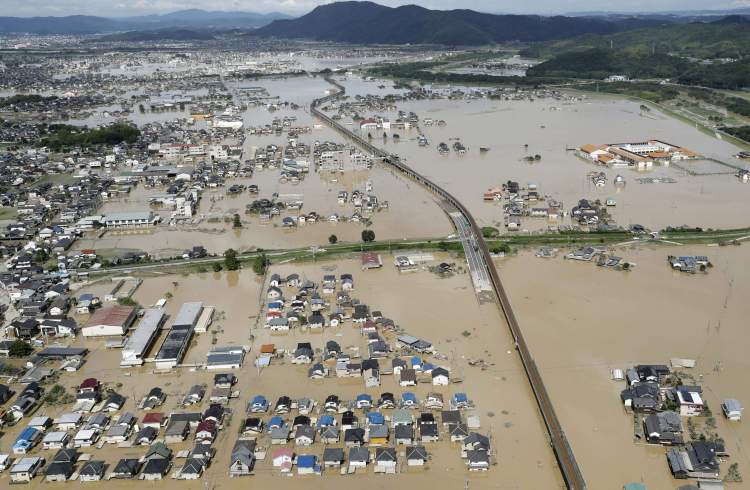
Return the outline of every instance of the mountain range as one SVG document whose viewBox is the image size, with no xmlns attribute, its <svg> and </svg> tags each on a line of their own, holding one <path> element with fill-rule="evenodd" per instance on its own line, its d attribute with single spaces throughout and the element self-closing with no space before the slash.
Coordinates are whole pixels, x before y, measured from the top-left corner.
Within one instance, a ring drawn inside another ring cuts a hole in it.
<svg viewBox="0 0 750 490">
<path fill-rule="evenodd" d="M 57 17 L 0 17 L 0 34 L 15 33 L 48 34 L 88 34 L 107 33 L 120 31 L 151 30 L 183 28 L 218 29 L 230 29 L 235 28 L 248 29 L 263 26 L 275 20 L 289 17 L 279 13 L 262 14 L 249 12 L 209 11 L 192 9 L 165 14 L 115 18 L 80 15 Z"/>
<path fill-rule="evenodd" d="M 717 35 L 718 25 L 705 28 L 690 28 L 692 24 L 707 26 L 713 18 L 708 13 L 698 22 L 682 17 L 675 17 L 617 14 L 584 16 L 553 16 L 488 14 L 465 9 L 447 10 L 432 10 L 414 5 L 388 7 L 368 1 L 342 1 L 317 7 L 305 15 L 294 19 L 279 13 L 261 14 L 249 12 L 210 11 L 195 9 L 163 14 L 116 18 L 76 15 L 64 17 L 0 17 L 0 33 L 65 34 L 104 34 L 102 40 L 123 41 L 154 41 L 166 39 L 198 41 L 212 39 L 215 35 L 229 32 L 250 37 L 300 39 L 361 44 L 435 44 L 455 46 L 473 46 L 519 41 L 551 45 L 570 41 L 577 46 L 584 38 L 593 47 L 600 47 L 601 43 L 623 41 L 636 44 L 644 33 L 656 44 L 665 35 L 658 32 L 664 29 L 673 42 L 671 48 L 679 47 L 688 32 L 698 42 L 703 35 L 724 43 L 717 47 L 730 52 L 737 43 L 725 42 L 727 35 Z M 727 22 L 732 25 L 724 33 L 737 32 L 744 45 L 745 32 L 750 30 L 740 24 L 747 18 L 734 14 Z M 731 13 L 742 14 L 743 9 Z"/>
<path fill-rule="evenodd" d="M 170 28 L 168 29 L 128 31 L 102 35 L 91 39 L 91 41 L 103 42 L 146 42 L 169 41 L 206 41 L 214 39 L 214 36 L 207 31 L 201 30 L 195 30 L 180 28 Z"/>
<path fill-rule="evenodd" d="M 501 15 L 482 13 L 470 10 L 432 10 L 414 5 L 409 5 L 393 8 L 366 1 L 344 1 L 320 6 L 300 18 L 277 20 L 251 32 L 249 36 L 307 39 L 321 41 L 382 44 L 415 44 L 480 45 L 516 41 L 543 41 L 566 38 L 582 34 L 603 34 L 637 28 L 657 25 L 661 23 L 643 19 L 625 19 L 614 22 L 604 19 L 559 16 L 547 17 L 532 15 Z"/>
<path fill-rule="evenodd" d="M 704 59 L 728 58 L 742 59 L 750 55 L 750 18 L 739 15 L 732 15 L 708 22 L 695 22 L 684 24 L 673 24 L 654 29 L 639 29 L 604 35 L 583 35 L 567 39 L 562 39 L 533 45 L 523 51 L 522 55 L 535 58 L 550 58 L 568 53 L 573 53 L 602 48 L 618 51 L 626 51 L 631 54 L 665 54 Z"/>
</svg>

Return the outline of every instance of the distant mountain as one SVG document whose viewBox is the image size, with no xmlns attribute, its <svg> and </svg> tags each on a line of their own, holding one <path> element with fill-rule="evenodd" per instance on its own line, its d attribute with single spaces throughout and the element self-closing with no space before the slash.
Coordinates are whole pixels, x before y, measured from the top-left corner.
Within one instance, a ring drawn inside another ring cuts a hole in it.
<svg viewBox="0 0 750 490">
<path fill-rule="evenodd" d="M 579 11 L 567 13 L 565 15 L 573 16 L 594 17 L 614 17 L 618 16 L 641 17 L 652 17 L 656 16 L 661 17 L 687 18 L 708 17 L 712 17 L 716 16 L 723 17 L 730 15 L 750 15 L 750 7 L 737 7 L 739 8 L 721 9 L 682 10 L 640 11 L 629 12 L 623 11 Z"/>
<path fill-rule="evenodd" d="M 176 28 L 209 29 L 253 28 L 263 26 L 275 20 L 289 17 L 279 13 L 261 14 L 250 12 L 205 11 L 193 9 L 158 15 L 112 18 L 78 15 L 59 17 L 0 17 L 0 34 L 13 33 L 52 34 L 90 34 L 123 31 L 167 29 Z"/>
<path fill-rule="evenodd" d="M 277 12 L 264 14 L 236 11 L 208 11 L 197 9 L 190 9 L 159 15 L 153 15 L 125 18 L 121 19 L 129 23 L 141 23 L 145 25 L 155 25 L 159 27 L 170 27 L 219 28 L 223 29 L 236 28 L 254 28 L 264 26 L 275 20 L 282 19 L 289 19 L 289 16 Z"/>
<path fill-rule="evenodd" d="M 481 45 L 513 41 L 542 41 L 566 38 L 587 33 L 604 34 L 654 24 L 644 20 L 630 20 L 626 23 L 605 20 L 562 16 L 546 17 L 527 15 L 498 15 L 482 13 L 470 10 L 431 10 L 413 5 L 392 8 L 369 2 L 346 1 L 320 6 L 300 18 L 288 20 L 277 20 L 264 27 L 252 31 L 249 35 L 263 37 L 298 38 L 325 41 L 384 44 L 407 44 Z"/>
<path fill-rule="evenodd" d="M 44 34 L 86 34 L 115 31 L 124 27 L 119 21 L 100 17 L 79 15 L 61 17 L 33 17 L 29 18 L 11 17 L 0 17 L 0 33 L 21 33 Z"/>
<path fill-rule="evenodd" d="M 215 39 L 212 35 L 205 31 L 200 31 L 185 29 L 166 29 L 162 30 L 136 31 L 130 31 L 122 33 L 108 34 L 95 38 L 96 41 L 115 41 L 132 42 L 155 41 L 202 41 Z"/>
</svg>

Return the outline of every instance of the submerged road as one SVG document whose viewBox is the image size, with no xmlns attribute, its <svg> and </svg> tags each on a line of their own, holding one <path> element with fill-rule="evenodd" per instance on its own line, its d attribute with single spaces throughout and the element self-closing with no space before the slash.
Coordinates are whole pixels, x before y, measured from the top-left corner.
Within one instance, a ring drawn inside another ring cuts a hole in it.
<svg viewBox="0 0 750 490">
<path fill-rule="evenodd" d="M 325 97 L 316 99 L 310 104 L 310 112 L 338 132 L 397 170 L 437 195 L 453 207 L 460 218 L 456 218 L 450 213 L 462 238 L 476 288 L 478 288 L 474 274 L 478 278 L 487 277 L 495 294 L 498 304 L 512 335 L 523 366 L 545 424 L 556 459 L 567 488 L 573 490 L 586 490 L 586 484 L 569 443 L 559 421 L 538 369 L 526 343 L 508 297 L 494 265 L 486 243 L 481 235 L 481 231 L 468 209 L 444 189 L 403 163 L 397 155 L 389 153 L 373 145 L 360 136 L 352 132 L 317 108 L 322 105 L 344 94 L 346 89 L 331 78 L 325 79 L 338 90 Z M 474 268 L 485 269 L 481 272 L 474 272 Z"/>
</svg>

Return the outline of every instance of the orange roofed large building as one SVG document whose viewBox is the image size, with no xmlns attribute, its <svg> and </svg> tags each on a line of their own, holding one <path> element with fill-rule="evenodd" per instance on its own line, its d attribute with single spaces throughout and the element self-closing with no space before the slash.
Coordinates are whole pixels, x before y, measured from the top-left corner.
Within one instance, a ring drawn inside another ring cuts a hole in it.
<svg viewBox="0 0 750 490">
<path fill-rule="evenodd" d="M 128 330 L 135 320 L 136 314 L 136 310 L 133 306 L 116 305 L 104 307 L 95 311 L 82 329 L 82 334 L 84 337 L 107 336 L 122 336 Z"/>
<path fill-rule="evenodd" d="M 582 145 L 577 151 L 578 155 L 602 165 L 611 166 L 630 166 L 642 168 L 652 166 L 655 161 L 663 162 L 702 158 L 700 154 L 679 146 L 656 139 L 639 142 L 605 144 L 601 145 L 589 144 Z"/>
</svg>

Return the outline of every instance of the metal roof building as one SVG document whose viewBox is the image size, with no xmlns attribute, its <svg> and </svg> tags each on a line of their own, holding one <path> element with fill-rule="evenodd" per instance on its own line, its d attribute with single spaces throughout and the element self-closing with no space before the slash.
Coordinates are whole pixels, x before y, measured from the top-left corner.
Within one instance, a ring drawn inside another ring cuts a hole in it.
<svg viewBox="0 0 750 490">
<path fill-rule="evenodd" d="M 124 335 L 127 330 L 135 319 L 136 313 L 135 308 L 131 306 L 115 305 L 114 306 L 104 307 L 93 313 L 90 318 L 85 327 L 81 328 L 83 337 Z"/>
<path fill-rule="evenodd" d="M 156 356 L 156 365 L 157 369 L 171 369 L 180 363 L 186 351 L 194 331 L 195 326 L 203 309 L 203 302 L 191 302 L 184 303 L 175 317 L 170 330 L 165 340 Z"/>
<path fill-rule="evenodd" d="M 69 357 L 80 356 L 84 356 L 88 353 L 88 349 L 84 348 L 72 347 L 56 347 L 52 346 L 44 349 L 36 354 L 37 356 L 45 358 L 54 358 L 61 359 Z"/>
<path fill-rule="evenodd" d="M 241 367 L 245 353 L 245 349 L 242 347 L 229 346 L 216 348 L 210 351 L 207 356 L 206 369 L 210 370 L 231 369 L 237 369 Z"/>
<path fill-rule="evenodd" d="M 164 308 L 151 308 L 146 310 L 134 332 L 127 340 L 122 350 L 122 359 L 120 365 L 122 367 L 138 365 L 142 365 L 144 361 L 143 357 L 151 346 L 156 338 L 166 318 Z"/>
<path fill-rule="evenodd" d="M 203 302 L 188 302 L 184 303 L 176 315 L 173 322 L 173 327 L 182 327 L 186 326 L 195 327 L 202 312 L 203 308 Z"/>
</svg>

